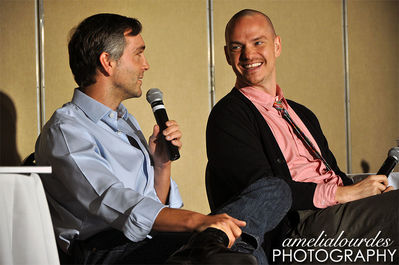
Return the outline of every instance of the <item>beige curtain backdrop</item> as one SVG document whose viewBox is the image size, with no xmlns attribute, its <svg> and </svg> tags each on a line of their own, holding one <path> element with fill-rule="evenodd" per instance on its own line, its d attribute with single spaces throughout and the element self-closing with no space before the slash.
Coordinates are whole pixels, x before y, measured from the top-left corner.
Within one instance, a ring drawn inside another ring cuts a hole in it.
<svg viewBox="0 0 399 265">
<path fill-rule="evenodd" d="M 387 151 L 396 144 L 399 134 L 399 0 L 347 0 L 348 21 L 350 116 L 345 115 L 345 82 L 343 24 L 343 1 L 339 0 L 173 0 L 116 0 L 112 1 L 80 0 L 43 0 L 44 23 L 45 111 L 45 120 L 49 119 L 55 109 L 71 99 L 75 84 L 68 65 L 67 44 L 70 29 L 86 17 L 99 12 L 117 13 L 138 18 L 143 24 L 143 37 L 146 43 L 146 55 L 151 68 L 145 75 L 143 86 L 144 94 L 149 88 L 158 87 L 164 92 L 164 100 L 170 118 L 178 121 L 184 134 L 180 160 L 174 162 L 172 175 L 179 185 L 186 208 L 208 213 L 209 209 L 206 198 L 204 175 L 206 163 L 205 130 L 210 108 L 208 53 L 208 33 L 213 30 L 215 59 L 215 96 L 218 101 L 234 86 L 234 75 L 224 58 L 224 26 L 234 13 L 244 8 L 258 9 L 269 15 L 282 41 L 282 53 L 277 62 L 277 80 L 287 97 L 303 104 L 316 113 L 330 145 L 342 169 L 347 171 L 346 132 L 346 119 L 350 119 L 352 172 L 362 172 L 361 161 L 368 163 L 370 172 L 376 172 L 386 156 Z M 13 100 L 17 111 L 17 148 L 22 158 L 34 151 L 34 144 L 38 134 L 38 106 L 36 82 L 35 0 L 0 0 L 0 47 L 2 51 L 0 69 L 1 90 Z M 148 103 L 142 98 L 124 101 L 128 109 L 139 121 L 145 135 L 149 136 L 155 122 Z M 207 6 L 212 3 L 213 29 L 208 26 Z M 1 145 L 0 152 L 8 152 Z M 7 130 L 1 123 L 1 130 Z"/>
</svg>

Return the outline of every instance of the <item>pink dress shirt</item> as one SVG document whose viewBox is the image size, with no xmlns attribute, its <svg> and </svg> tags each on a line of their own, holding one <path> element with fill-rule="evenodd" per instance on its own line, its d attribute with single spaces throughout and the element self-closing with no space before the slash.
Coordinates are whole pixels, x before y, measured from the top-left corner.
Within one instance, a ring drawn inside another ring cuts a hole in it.
<svg viewBox="0 0 399 265">
<path fill-rule="evenodd" d="M 273 106 L 274 102 L 281 99 L 284 107 L 288 112 L 292 119 L 313 144 L 319 153 L 321 153 L 319 148 L 315 140 L 301 120 L 294 111 L 288 104 L 283 95 L 281 88 L 277 84 L 276 91 L 276 97 L 271 96 L 265 92 L 253 87 L 246 87 L 239 89 L 241 93 L 245 95 L 256 107 L 265 119 L 271 130 L 285 158 L 293 180 L 299 182 L 312 182 L 317 184 L 313 200 L 315 207 L 320 208 L 325 208 L 329 206 L 337 204 L 335 200 L 335 195 L 338 185 L 342 187 L 343 183 L 339 176 L 335 174 L 332 170 L 328 171 L 322 161 L 313 157 L 307 149 L 302 140 L 298 138 L 290 125 Z"/>
</svg>

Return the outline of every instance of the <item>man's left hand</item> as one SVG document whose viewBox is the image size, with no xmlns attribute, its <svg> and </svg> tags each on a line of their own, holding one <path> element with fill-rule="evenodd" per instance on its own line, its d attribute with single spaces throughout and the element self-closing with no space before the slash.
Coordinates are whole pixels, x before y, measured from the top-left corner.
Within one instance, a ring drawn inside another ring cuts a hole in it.
<svg viewBox="0 0 399 265">
<path fill-rule="evenodd" d="M 161 167 L 168 166 L 171 162 L 168 156 L 168 151 L 166 146 L 161 139 L 161 135 L 159 126 L 155 125 L 153 129 L 153 133 L 149 139 L 149 145 L 151 154 L 154 160 L 154 167 Z M 167 127 L 162 133 L 166 141 L 171 141 L 172 144 L 176 146 L 180 149 L 182 145 L 181 140 L 182 134 L 176 121 L 171 120 L 166 122 Z"/>
</svg>

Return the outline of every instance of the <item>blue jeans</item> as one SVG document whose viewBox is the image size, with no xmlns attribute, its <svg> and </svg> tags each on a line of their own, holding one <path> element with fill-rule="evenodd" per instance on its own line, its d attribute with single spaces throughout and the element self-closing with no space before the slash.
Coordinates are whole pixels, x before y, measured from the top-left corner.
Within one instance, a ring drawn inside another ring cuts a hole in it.
<svg viewBox="0 0 399 265">
<path fill-rule="evenodd" d="M 245 253 L 252 253 L 257 259 L 260 265 L 268 264 L 266 256 L 262 246 L 265 233 L 270 231 L 277 226 L 290 209 L 292 201 L 291 192 L 287 183 L 281 179 L 275 177 L 261 178 L 249 186 L 236 197 L 227 203 L 226 205 L 211 213 L 213 214 L 226 213 L 231 216 L 240 220 L 246 221 L 246 226 L 242 228 L 243 234 L 233 245 L 232 250 Z"/>
</svg>

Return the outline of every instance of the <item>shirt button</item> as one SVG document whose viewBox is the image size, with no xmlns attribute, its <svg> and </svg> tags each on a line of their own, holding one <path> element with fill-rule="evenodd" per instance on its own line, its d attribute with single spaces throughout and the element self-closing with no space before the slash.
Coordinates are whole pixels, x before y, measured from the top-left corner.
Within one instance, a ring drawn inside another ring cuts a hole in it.
<svg viewBox="0 0 399 265">
<path fill-rule="evenodd" d="M 121 135 L 123 133 L 121 131 L 117 131 L 118 135 Z"/>
<path fill-rule="evenodd" d="M 279 158 L 277 158 L 276 161 L 277 163 L 281 164 L 282 162 L 283 161 Z"/>
<path fill-rule="evenodd" d="M 112 111 L 109 115 L 109 117 L 113 119 L 115 116 L 115 115 Z"/>
</svg>

